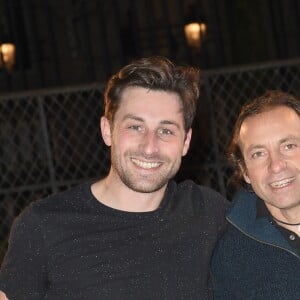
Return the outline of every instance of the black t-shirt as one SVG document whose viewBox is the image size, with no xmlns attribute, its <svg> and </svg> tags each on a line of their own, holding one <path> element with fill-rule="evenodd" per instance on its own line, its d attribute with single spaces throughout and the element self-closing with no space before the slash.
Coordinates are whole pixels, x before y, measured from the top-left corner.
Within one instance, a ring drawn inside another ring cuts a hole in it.
<svg viewBox="0 0 300 300">
<path fill-rule="evenodd" d="M 80 299 L 209 299 L 209 264 L 212 251 L 218 237 L 223 232 L 225 225 L 225 211 L 228 203 L 222 196 L 208 188 L 199 186 L 190 181 L 186 181 L 178 185 L 171 181 L 159 208 L 151 212 L 137 213 L 120 211 L 106 206 L 97 201 L 91 193 L 90 184 L 85 184 L 64 192 L 33 203 L 14 222 L 9 241 L 9 247 L 2 265 L 0 275 L 0 289 L 6 292 L 8 298 L 13 300 L 26 299 L 49 299 L 53 300 Z"/>
</svg>

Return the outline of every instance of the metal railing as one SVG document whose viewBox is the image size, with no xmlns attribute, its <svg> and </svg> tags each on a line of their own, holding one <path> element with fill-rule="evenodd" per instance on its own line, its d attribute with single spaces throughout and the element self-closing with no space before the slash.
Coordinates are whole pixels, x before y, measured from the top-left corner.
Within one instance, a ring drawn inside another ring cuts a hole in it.
<svg viewBox="0 0 300 300">
<path fill-rule="evenodd" d="M 5 252 L 9 230 L 14 219 L 30 202 L 92 178 L 98 178 L 107 173 L 109 165 L 109 153 L 101 138 L 99 126 L 99 119 L 103 111 L 103 85 L 93 84 L 89 85 L 64 88 L 5 95 L 0 97 L 0 183 L 0 252 Z M 202 83 L 202 92 L 196 119 L 193 126 L 193 138 L 189 154 L 183 160 L 182 167 L 176 179 L 190 178 L 201 184 L 207 185 L 217 190 L 224 195 L 231 196 L 226 185 L 231 172 L 225 157 L 225 151 L 236 116 L 242 104 L 269 89 L 279 89 L 290 92 L 297 96 L 300 96 L 300 59 L 298 60 L 277 62 L 265 64 L 204 72 Z"/>
</svg>

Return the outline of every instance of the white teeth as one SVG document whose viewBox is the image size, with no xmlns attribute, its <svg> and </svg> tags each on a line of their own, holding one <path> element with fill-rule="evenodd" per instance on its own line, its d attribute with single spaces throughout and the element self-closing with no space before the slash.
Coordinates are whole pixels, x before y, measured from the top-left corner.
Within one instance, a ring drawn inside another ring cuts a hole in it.
<svg viewBox="0 0 300 300">
<path fill-rule="evenodd" d="M 148 162 L 142 161 L 132 158 L 132 161 L 137 165 L 142 168 L 147 169 L 155 168 L 159 166 L 161 164 L 158 162 Z"/>
<path fill-rule="evenodd" d="M 293 181 L 293 179 L 291 178 L 287 178 L 289 179 L 285 179 L 271 183 L 270 185 L 275 188 L 278 188 L 283 187 L 289 184 L 289 183 Z"/>
</svg>

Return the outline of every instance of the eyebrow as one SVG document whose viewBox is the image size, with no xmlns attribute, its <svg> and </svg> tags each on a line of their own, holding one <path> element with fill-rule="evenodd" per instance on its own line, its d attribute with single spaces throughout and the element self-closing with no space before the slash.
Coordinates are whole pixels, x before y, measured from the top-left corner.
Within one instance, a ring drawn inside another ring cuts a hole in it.
<svg viewBox="0 0 300 300">
<path fill-rule="evenodd" d="M 247 153 L 249 153 L 254 150 L 259 149 L 265 148 L 265 146 L 260 144 L 256 145 L 253 144 L 249 146 L 246 152 Z"/>
<path fill-rule="evenodd" d="M 145 122 L 143 121 L 145 120 L 140 117 L 138 117 L 134 115 L 130 114 L 126 114 L 123 118 L 122 121 L 123 119 L 123 121 L 127 119 L 131 119 L 136 121 Z"/>
<path fill-rule="evenodd" d="M 280 145 L 282 143 L 284 143 L 291 140 L 298 140 L 299 142 L 300 138 L 293 135 L 290 135 L 284 138 L 279 141 Z"/>
<path fill-rule="evenodd" d="M 164 120 L 160 122 L 160 124 L 167 125 L 171 125 L 175 126 L 179 129 L 180 129 L 180 125 L 176 122 L 168 120 Z"/>
<path fill-rule="evenodd" d="M 278 141 L 278 143 L 279 145 L 288 141 L 294 140 L 298 140 L 299 142 L 300 138 L 293 135 L 289 135 L 289 136 L 283 138 Z M 257 149 L 265 148 L 265 145 L 259 144 L 255 145 L 257 144 L 252 144 L 249 146 L 247 151 L 251 151 Z"/>
<path fill-rule="evenodd" d="M 145 122 L 145 120 L 143 118 L 136 116 L 132 114 L 126 114 L 123 118 L 123 120 L 129 119 L 134 120 L 140 122 Z M 171 125 L 175 126 L 179 129 L 181 128 L 179 124 L 177 122 L 170 120 L 163 120 L 159 122 L 159 124 L 164 125 Z"/>
</svg>

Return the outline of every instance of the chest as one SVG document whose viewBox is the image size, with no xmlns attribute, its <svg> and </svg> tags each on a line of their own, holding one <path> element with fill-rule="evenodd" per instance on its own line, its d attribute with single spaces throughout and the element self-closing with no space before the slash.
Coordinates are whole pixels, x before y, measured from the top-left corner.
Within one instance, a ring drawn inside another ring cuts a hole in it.
<svg viewBox="0 0 300 300">
<path fill-rule="evenodd" d="M 63 218 L 55 222 L 47 228 L 48 270 L 50 285 L 57 290 L 64 290 L 69 289 L 81 291 L 85 289 L 101 289 L 101 293 L 111 294 L 121 290 L 126 286 L 126 291 L 142 291 L 146 289 L 155 290 L 160 293 L 174 293 L 181 285 L 180 292 L 187 292 L 194 286 L 201 286 L 206 282 L 210 256 L 216 237 L 216 233 L 211 233 L 209 229 L 204 227 L 205 220 L 192 216 L 161 217 L 157 216 L 144 218 L 124 218 L 109 216 L 81 216 L 68 221 Z"/>
</svg>

